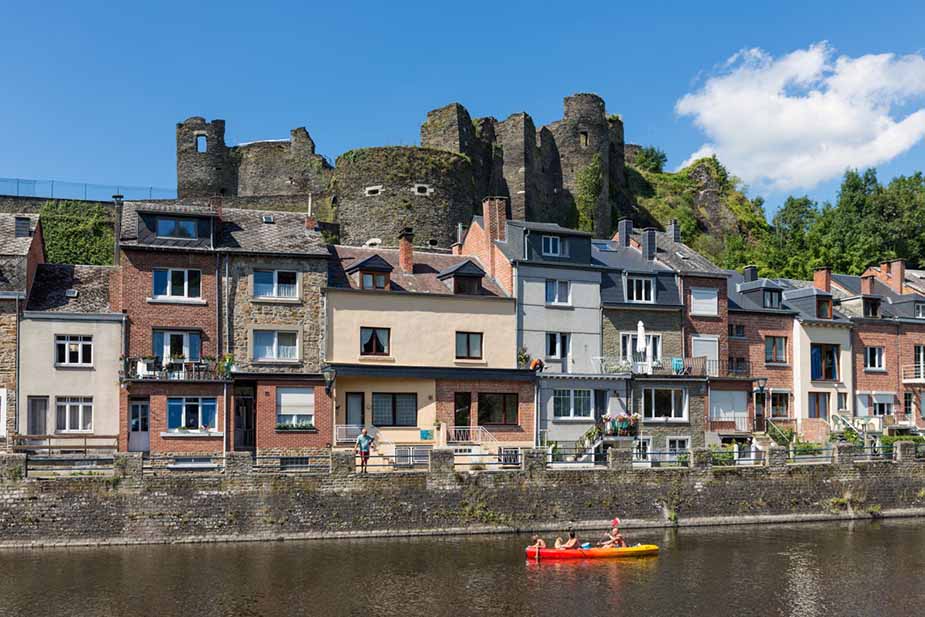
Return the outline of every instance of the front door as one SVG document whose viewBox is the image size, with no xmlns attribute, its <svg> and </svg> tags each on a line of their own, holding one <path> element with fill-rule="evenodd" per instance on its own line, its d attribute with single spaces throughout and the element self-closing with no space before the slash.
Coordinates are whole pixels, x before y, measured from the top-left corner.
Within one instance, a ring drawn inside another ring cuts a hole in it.
<svg viewBox="0 0 925 617">
<path fill-rule="evenodd" d="M 49 399 L 45 397 L 29 397 L 28 403 L 27 431 L 29 435 L 46 435 L 46 424 Z"/>
<path fill-rule="evenodd" d="M 353 426 L 364 426 L 364 393 L 348 392 L 346 396 L 347 404 L 347 411 L 346 424 Z"/>
<path fill-rule="evenodd" d="M 142 452 L 148 452 L 150 447 L 149 432 L 149 403 L 146 401 L 139 401 L 130 403 L 130 427 L 128 447 L 129 451 Z"/>
<path fill-rule="evenodd" d="M 256 433 L 255 426 L 256 422 L 254 401 L 253 397 L 247 396 L 235 396 L 235 412 L 234 416 L 235 430 L 234 428 L 235 439 L 234 444 L 235 450 L 243 450 L 254 449 L 256 446 Z"/>
<path fill-rule="evenodd" d="M 455 409 L 454 416 L 454 426 L 459 427 L 468 427 L 471 422 L 471 392 L 457 392 L 454 396 L 454 405 Z"/>
</svg>

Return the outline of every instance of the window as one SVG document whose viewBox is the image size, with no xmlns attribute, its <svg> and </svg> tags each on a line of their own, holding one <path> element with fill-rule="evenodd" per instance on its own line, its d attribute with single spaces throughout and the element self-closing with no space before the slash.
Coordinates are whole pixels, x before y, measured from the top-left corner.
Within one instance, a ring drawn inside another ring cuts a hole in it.
<svg viewBox="0 0 925 617">
<path fill-rule="evenodd" d="M 632 459 L 634 461 L 645 462 L 649 461 L 649 453 L 651 449 L 651 437 L 640 437 L 635 440 L 634 445 Z"/>
<path fill-rule="evenodd" d="M 840 391 L 837 395 L 837 411 L 842 412 L 848 412 L 848 394 Z"/>
<path fill-rule="evenodd" d="M 566 333 L 546 333 L 546 358 L 561 359 L 568 357 L 569 345 L 569 335 Z"/>
<path fill-rule="evenodd" d="M 880 300 L 878 299 L 865 298 L 863 301 L 863 309 L 864 317 L 871 318 L 875 318 L 880 316 Z"/>
<path fill-rule="evenodd" d="M 434 190 L 430 185 L 426 184 L 414 184 L 413 191 L 416 195 L 420 195 L 424 196 L 432 194 Z"/>
<path fill-rule="evenodd" d="M 387 356 L 390 352 L 390 329 L 386 328 L 377 328 L 361 327 L 361 355 L 374 355 Z"/>
<path fill-rule="evenodd" d="M 560 238 L 557 236 L 542 236 L 542 254 L 545 256 L 560 256 Z"/>
<path fill-rule="evenodd" d="M 297 273 L 293 271 L 265 270 L 255 270 L 253 275 L 254 291 L 254 296 L 260 298 L 296 298 L 297 294 Z"/>
<path fill-rule="evenodd" d="M 626 298 L 627 302 L 644 303 L 650 303 L 654 302 L 653 284 L 653 279 L 646 277 L 627 277 L 626 284 Z"/>
<path fill-rule="evenodd" d="M 373 393 L 373 424 L 378 427 L 399 426 L 405 426 L 412 427 L 417 426 L 417 395 L 413 393 Z"/>
<path fill-rule="evenodd" d="M 809 395 L 809 401 L 808 418 L 825 419 L 828 417 L 829 398 L 829 393 L 811 392 Z"/>
<path fill-rule="evenodd" d="M 893 406 L 892 402 L 881 401 L 875 399 L 873 403 L 872 411 L 872 415 L 877 416 L 888 416 L 893 414 Z"/>
<path fill-rule="evenodd" d="M 763 295 L 763 308 L 779 309 L 782 308 L 782 292 L 778 290 L 764 290 Z"/>
<path fill-rule="evenodd" d="M 27 418 L 27 430 L 29 435 L 46 435 L 46 430 L 47 416 L 49 401 L 48 397 L 28 397 L 27 402 L 28 415 Z"/>
<path fill-rule="evenodd" d="M 678 454 L 684 454 L 689 448 L 689 442 L 688 438 L 672 437 L 667 438 L 667 448 L 669 452 L 670 460 L 675 460 Z"/>
<path fill-rule="evenodd" d="M 173 269 L 154 269 L 153 274 L 153 297 L 158 298 L 201 298 L 201 272 L 197 270 Z"/>
<path fill-rule="evenodd" d="M 361 289 L 374 289 L 383 290 L 388 287 L 389 280 L 389 276 L 387 273 L 375 272 L 361 272 Z"/>
<path fill-rule="evenodd" d="M 546 304 L 561 304 L 566 305 L 570 303 L 570 288 L 569 281 L 561 280 L 547 279 L 545 283 Z"/>
<path fill-rule="evenodd" d="M 486 424 L 513 425 L 518 424 L 518 397 L 516 393 L 478 393 L 478 421 L 480 425 Z"/>
<path fill-rule="evenodd" d="M 745 338 L 745 324 L 732 324 L 731 322 L 728 326 L 728 336 L 732 338 Z"/>
<path fill-rule="evenodd" d="M 904 402 L 903 406 L 905 417 L 908 419 L 912 419 L 914 412 L 914 392 L 904 392 Z"/>
<path fill-rule="evenodd" d="M 583 419 L 592 417 L 592 391 L 584 389 L 556 389 L 553 393 L 554 418 L 574 418 Z"/>
<path fill-rule="evenodd" d="M 579 131 L 579 137 L 580 145 L 583 147 L 587 147 L 589 144 L 589 135 L 588 131 Z"/>
<path fill-rule="evenodd" d="M 839 346 L 828 344 L 812 344 L 810 349 L 811 353 L 811 379 L 815 381 L 834 381 L 838 380 L 838 364 Z"/>
<path fill-rule="evenodd" d="M 156 218 L 156 235 L 159 237 L 175 239 L 198 239 L 198 220 L 189 218 L 163 217 Z"/>
<path fill-rule="evenodd" d="M 375 186 L 370 186 L 365 188 L 365 196 L 378 196 L 381 192 L 383 187 L 380 185 Z"/>
<path fill-rule="evenodd" d="M 666 421 L 682 421 L 687 419 L 687 407 L 686 392 L 682 389 L 654 388 L 644 388 L 643 393 L 643 416 L 647 419 L 662 419 Z"/>
<path fill-rule="evenodd" d="M 916 303 L 914 307 L 914 317 L 921 319 L 925 319 L 925 303 Z"/>
<path fill-rule="evenodd" d="M 314 427 L 314 413 L 315 405 L 313 388 L 277 387 L 276 392 L 276 419 L 277 425 L 307 427 Z"/>
<path fill-rule="evenodd" d="M 787 362 L 787 337 L 775 336 L 765 336 L 765 362 L 769 364 L 781 364 Z"/>
<path fill-rule="evenodd" d="M 691 288 L 691 314 L 702 316 L 718 316 L 718 290 L 714 288 Z"/>
<path fill-rule="evenodd" d="M 466 332 L 456 332 L 456 359 L 482 359 L 482 333 Z"/>
<path fill-rule="evenodd" d="M 64 335 L 57 335 L 55 338 L 56 354 L 56 365 L 63 366 L 91 366 L 93 362 L 93 351 L 92 336 Z"/>
<path fill-rule="evenodd" d="M 481 291 L 481 279 L 476 277 L 468 276 L 457 276 L 453 278 L 453 289 L 455 294 L 479 295 Z"/>
<path fill-rule="evenodd" d="M 169 397 L 167 401 L 168 431 L 180 431 L 195 430 L 212 431 L 216 430 L 216 411 L 217 407 L 215 398 L 197 397 Z"/>
<path fill-rule="evenodd" d="M 196 145 L 198 153 L 206 153 L 208 149 L 207 139 L 206 135 L 196 135 Z"/>
<path fill-rule="evenodd" d="M 298 360 L 299 356 L 298 349 L 298 333 L 290 331 L 262 330 L 253 330 L 253 359 L 259 361 L 289 361 Z"/>
<path fill-rule="evenodd" d="M 817 318 L 824 319 L 832 319 L 832 301 L 828 298 L 817 298 L 816 309 L 817 307 L 816 314 Z"/>
<path fill-rule="evenodd" d="M 621 347 L 622 359 L 631 362 L 637 353 L 638 341 L 638 337 L 636 333 L 623 333 L 621 336 Z M 661 335 L 657 334 L 647 334 L 645 338 L 646 340 L 646 350 L 644 354 L 646 361 L 652 361 L 657 362 L 661 360 Z"/>
<path fill-rule="evenodd" d="M 92 397 L 64 397 L 56 399 L 56 432 L 92 432 L 93 402 Z"/>
<path fill-rule="evenodd" d="M 201 356 L 201 333 L 197 332 L 170 331 L 156 330 L 153 333 L 153 355 L 162 360 L 176 360 L 199 361 Z"/>
<path fill-rule="evenodd" d="M 787 418 L 789 415 L 789 393 L 783 392 L 772 392 L 770 396 L 771 404 L 771 418 Z"/>
<path fill-rule="evenodd" d="M 743 357 L 728 357 L 728 370 L 731 375 L 748 375 L 748 366 L 747 359 Z"/>
<path fill-rule="evenodd" d="M 864 369 L 870 371 L 880 371 L 885 370 L 884 359 L 884 347 L 865 347 L 864 358 Z"/>
</svg>

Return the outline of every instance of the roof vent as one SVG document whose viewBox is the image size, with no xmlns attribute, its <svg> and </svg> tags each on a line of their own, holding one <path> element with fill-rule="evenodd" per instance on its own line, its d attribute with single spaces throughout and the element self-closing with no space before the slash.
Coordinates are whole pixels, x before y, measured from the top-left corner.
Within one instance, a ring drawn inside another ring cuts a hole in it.
<svg viewBox="0 0 925 617">
<path fill-rule="evenodd" d="M 65 292 L 65 296 L 68 298 L 77 298 L 78 296 L 78 290 L 76 289 L 67 289 Z"/>
<path fill-rule="evenodd" d="M 27 217 L 15 217 L 14 233 L 15 237 L 29 237 L 32 235 L 31 220 Z"/>
<path fill-rule="evenodd" d="M 270 224 L 274 223 L 274 219 L 273 215 L 262 215 L 261 220 L 262 218 L 262 222 L 266 224 Z"/>
<path fill-rule="evenodd" d="M 377 247 L 381 246 L 382 242 L 381 238 L 370 238 L 365 242 L 364 246 L 369 247 Z"/>
<path fill-rule="evenodd" d="M 680 251 L 676 251 L 676 255 L 680 258 L 685 260 L 689 258 L 689 256 Z"/>
</svg>

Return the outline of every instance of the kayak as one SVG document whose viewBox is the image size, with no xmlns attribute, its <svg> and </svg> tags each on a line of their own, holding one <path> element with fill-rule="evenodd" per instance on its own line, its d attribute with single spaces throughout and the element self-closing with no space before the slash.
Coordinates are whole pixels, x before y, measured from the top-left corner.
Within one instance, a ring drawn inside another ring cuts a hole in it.
<svg viewBox="0 0 925 617">
<path fill-rule="evenodd" d="M 659 551 L 659 546 L 651 544 L 645 544 L 620 548 L 609 548 L 597 547 L 585 549 L 567 549 L 563 550 L 554 548 L 538 549 L 531 547 L 526 547 L 526 555 L 528 559 L 537 559 L 537 551 L 539 560 L 566 560 L 612 558 L 630 558 L 657 555 Z"/>
</svg>

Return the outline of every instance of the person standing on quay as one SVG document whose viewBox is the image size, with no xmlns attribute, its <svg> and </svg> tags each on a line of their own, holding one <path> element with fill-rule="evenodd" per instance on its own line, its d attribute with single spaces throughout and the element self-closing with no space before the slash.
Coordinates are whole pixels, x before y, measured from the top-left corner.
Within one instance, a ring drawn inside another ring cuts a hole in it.
<svg viewBox="0 0 925 617">
<path fill-rule="evenodd" d="M 361 465 L 360 473 L 368 473 L 367 468 L 368 461 L 370 454 L 370 449 L 372 446 L 375 438 L 368 435 L 368 430 L 365 426 L 357 438 L 355 445 L 355 454 L 359 452 Z"/>
</svg>

